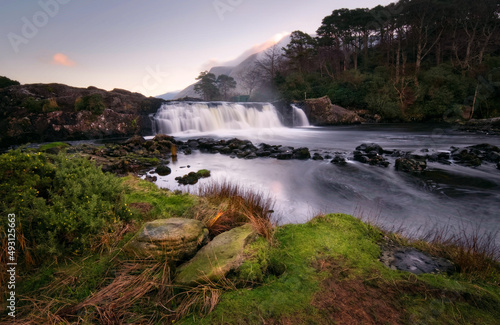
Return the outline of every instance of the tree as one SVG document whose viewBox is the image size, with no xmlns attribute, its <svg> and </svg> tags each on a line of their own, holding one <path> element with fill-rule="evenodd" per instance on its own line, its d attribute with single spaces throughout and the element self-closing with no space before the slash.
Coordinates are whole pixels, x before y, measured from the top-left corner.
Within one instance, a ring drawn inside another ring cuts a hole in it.
<svg viewBox="0 0 500 325">
<path fill-rule="evenodd" d="M 294 31 L 291 35 L 291 39 L 289 44 L 283 49 L 285 54 L 284 55 L 288 60 L 289 64 L 300 73 L 304 73 L 309 72 L 312 65 L 312 61 L 314 57 L 315 53 L 316 44 L 316 40 L 308 34 L 301 31 Z"/>
<path fill-rule="evenodd" d="M 200 73 L 200 75 L 195 79 L 200 81 L 195 84 L 194 88 L 195 92 L 203 96 L 203 99 L 208 101 L 215 100 L 219 97 L 220 93 L 219 92 L 219 88 L 217 87 L 217 83 L 216 76 L 212 73 L 207 72 L 209 71 L 205 71 Z"/>
<path fill-rule="evenodd" d="M 251 68 L 240 72 L 238 75 L 240 81 L 242 85 L 247 91 L 247 96 L 251 97 L 254 90 L 259 88 L 262 83 L 263 75 L 263 71 L 255 63 Z"/>
<path fill-rule="evenodd" d="M 221 95 L 223 100 L 227 101 L 231 90 L 232 89 L 236 88 L 236 81 L 231 77 L 227 75 L 223 74 L 222 74 L 217 77 L 216 83 L 218 90 L 219 94 Z"/>
</svg>

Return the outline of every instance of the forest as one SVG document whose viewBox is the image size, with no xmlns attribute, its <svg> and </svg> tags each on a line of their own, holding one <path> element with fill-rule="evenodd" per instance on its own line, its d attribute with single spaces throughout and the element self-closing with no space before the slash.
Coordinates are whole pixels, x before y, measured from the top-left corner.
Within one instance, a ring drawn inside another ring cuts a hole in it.
<svg viewBox="0 0 500 325">
<path fill-rule="evenodd" d="M 260 93 L 267 88 L 271 88 L 279 93 L 281 97 L 291 101 L 325 96 L 329 96 L 333 103 L 350 109 L 363 110 L 380 116 L 385 121 L 443 121 L 452 122 L 459 118 L 488 118 L 500 115 L 500 3 L 495 0 L 466 1 L 434 0 L 401 0 L 386 6 L 378 6 L 374 8 L 342 9 L 335 10 L 323 19 L 314 36 L 297 30 L 292 33 L 290 43 L 285 47 L 274 46 L 266 51 L 255 67 L 263 76 Z"/>
</svg>

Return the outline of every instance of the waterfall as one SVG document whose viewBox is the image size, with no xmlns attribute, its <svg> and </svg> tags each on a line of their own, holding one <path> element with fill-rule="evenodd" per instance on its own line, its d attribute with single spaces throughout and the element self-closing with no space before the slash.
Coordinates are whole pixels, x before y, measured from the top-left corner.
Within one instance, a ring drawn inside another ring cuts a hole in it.
<svg viewBox="0 0 500 325">
<path fill-rule="evenodd" d="M 293 126 L 296 127 L 303 127 L 310 126 L 310 124 L 306 115 L 304 111 L 296 106 L 292 104 L 293 114 Z"/>
<path fill-rule="evenodd" d="M 209 132 L 217 130 L 263 129 L 272 128 L 283 128 L 278 111 L 272 104 L 266 103 L 241 103 L 219 102 L 172 102 L 163 104 L 154 117 L 155 126 L 153 128 L 157 133 L 172 134 L 198 132 Z"/>
</svg>

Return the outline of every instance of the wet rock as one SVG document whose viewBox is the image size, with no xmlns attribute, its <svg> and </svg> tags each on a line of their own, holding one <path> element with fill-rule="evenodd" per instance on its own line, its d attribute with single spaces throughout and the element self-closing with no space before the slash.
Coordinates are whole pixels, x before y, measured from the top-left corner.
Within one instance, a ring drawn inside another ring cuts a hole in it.
<svg viewBox="0 0 500 325">
<path fill-rule="evenodd" d="M 257 156 L 256 153 L 253 152 L 251 153 L 244 158 L 247 159 L 255 159 L 259 157 Z"/>
<path fill-rule="evenodd" d="M 424 158 L 424 160 L 412 158 L 398 158 L 395 163 L 395 166 L 396 170 L 405 172 L 410 173 L 420 173 L 426 169 L 427 165 L 427 164 Z"/>
<path fill-rule="evenodd" d="M 139 135 L 136 135 L 128 139 L 125 143 L 125 144 L 130 145 L 130 144 L 135 145 L 142 146 L 144 145 L 146 141 L 143 137 Z"/>
<path fill-rule="evenodd" d="M 300 148 L 293 150 L 292 154 L 292 158 L 294 159 L 298 159 L 303 160 L 310 159 L 311 157 L 310 153 L 308 148 L 302 147 L 304 148 Z"/>
<path fill-rule="evenodd" d="M 199 179 L 204 178 L 210 177 L 211 175 L 210 171 L 205 169 L 203 169 L 196 172 L 191 172 L 181 177 L 176 177 L 175 180 L 177 180 L 179 184 L 184 185 L 193 185 L 197 183 Z M 190 167 L 188 164 L 188 168 Z"/>
<path fill-rule="evenodd" d="M 324 158 L 318 153 L 314 153 L 312 159 L 315 160 L 324 160 Z"/>
<path fill-rule="evenodd" d="M 455 267 L 453 263 L 446 259 L 432 256 L 414 248 L 395 245 L 395 246 L 382 248 L 382 254 L 380 261 L 393 270 L 398 270 L 410 272 L 415 274 L 434 273 L 446 273 L 451 274 L 455 272 Z"/>
<path fill-rule="evenodd" d="M 276 155 L 276 158 L 279 160 L 288 160 L 292 159 L 293 155 L 293 153 L 290 149 L 289 151 L 282 151 Z"/>
<path fill-rule="evenodd" d="M 176 177 L 175 180 L 177 180 L 179 184 L 184 185 L 193 185 L 197 183 L 199 179 L 198 175 L 194 172 L 191 172 L 181 177 Z"/>
<path fill-rule="evenodd" d="M 340 155 L 336 155 L 331 162 L 332 163 L 338 165 L 343 166 L 347 165 L 347 162 L 345 158 Z"/>
<path fill-rule="evenodd" d="M 171 170 L 168 166 L 162 165 L 160 166 L 159 166 L 155 169 L 155 173 L 156 173 L 161 176 L 166 176 L 170 174 L 171 174 Z"/>
<path fill-rule="evenodd" d="M 244 249 L 256 239 L 257 235 L 250 224 L 248 224 L 223 233 L 217 236 L 208 244 L 198 251 L 194 257 L 188 262 L 180 266 L 174 279 L 174 283 L 191 286 L 210 281 L 216 282 L 233 270 L 236 270 L 243 262 L 245 258 Z"/>
<path fill-rule="evenodd" d="M 255 153 L 257 157 L 269 157 L 271 155 L 271 151 L 268 151 L 261 149 L 255 152 Z"/>
<path fill-rule="evenodd" d="M 171 218 L 169 219 L 161 219 L 146 223 L 136 235 L 124 249 L 127 255 L 136 258 L 150 258 L 161 259 L 166 258 L 172 261 L 182 261 L 194 255 L 202 245 L 208 241 L 208 231 L 201 222 L 193 219 L 177 218 Z"/>
<path fill-rule="evenodd" d="M 379 145 L 375 143 L 364 143 L 357 147 L 356 146 L 356 150 L 367 153 L 373 151 L 374 151 L 378 154 L 383 154 L 384 152 L 383 148 Z"/>
<path fill-rule="evenodd" d="M 451 158 L 450 153 L 446 152 L 438 152 L 440 153 L 435 153 L 431 155 L 427 155 L 426 158 L 428 161 L 433 162 L 438 162 L 442 164 L 450 165 L 452 163 L 448 160 Z"/>
<path fill-rule="evenodd" d="M 481 165 L 482 163 L 481 159 L 474 153 L 468 149 L 464 148 L 465 149 L 458 149 L 453 151 L 452 156 L 453 159 L 455 163 L 469 167 L 476 167 Z"/>
<path fill-rule="evenodd" d="M 157 177 L 155 176 L 146 175 L 145 178 L 146 181 L 151 182 L 153 183 L 157 181 Z"/>
</svg>

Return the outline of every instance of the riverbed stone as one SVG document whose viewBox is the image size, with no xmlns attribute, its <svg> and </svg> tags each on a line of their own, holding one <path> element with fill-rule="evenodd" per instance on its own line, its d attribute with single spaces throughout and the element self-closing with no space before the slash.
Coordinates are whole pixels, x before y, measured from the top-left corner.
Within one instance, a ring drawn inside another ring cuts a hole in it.
<svg viewBox="0 0 500 325">
<path fill-rule="evenodd" d="M 395 245 L 395 246 L 382 248 L 382 255 L 379 260 L 388 267 L 394 270 L 398 270 L 410 272 L 414 274 L 435 273 L 444 273 L 451 274 L 455 272 L 455 265 L 447 259 L 439 257 L 432 256 L 412 247 L 408 247 Z"/>
<path fill-rule="evenodd" d="M 238 268 L 244 262 L 244 249 L 256 239 L 257 234 L 250 224 L 232 229 L 217 236 L 208 244 L 198 251 L 194 257 L 188 262 L 179 267 L 174 280 L 176 284 L 192 286 L 210 281 L 216 282 L 221 279 L 229 272 Z"/>
<path fill-rule="evenodd" d="M 425 159 L 405 158 L 398 158 L 395 163 L 395 166 L 396 170 L 405 172 L 410 173 L 420 173 L 426 169 L 427 165 Z"/>
<path fill-rule="evenodd" d="M 306 160 L 311 158 L 311 156 L 308 148 L 304 147 L 303 147 L 293 150 L 292 155 L 292 157 L 293 159 Z"/>
<path fill-rule="evenodd" d="M 200 221 L 192 219 L 180 218 L 170 218 L 168 219 L 160 219 L 148 222 L 143 226 L 132 240 L 126 245 L 124 249 L 127 254 L 132 257 L 142 258 L 161 259 L 165 258 L 171 261 L 182 261 L 194 255 L 200 247 L 208 241 L 208 230 Z"/>
</svg>

